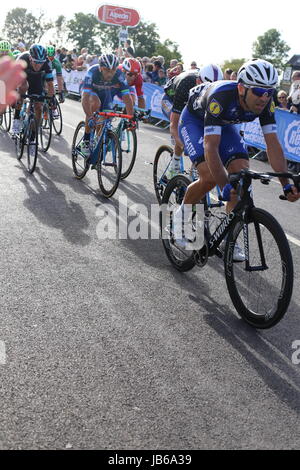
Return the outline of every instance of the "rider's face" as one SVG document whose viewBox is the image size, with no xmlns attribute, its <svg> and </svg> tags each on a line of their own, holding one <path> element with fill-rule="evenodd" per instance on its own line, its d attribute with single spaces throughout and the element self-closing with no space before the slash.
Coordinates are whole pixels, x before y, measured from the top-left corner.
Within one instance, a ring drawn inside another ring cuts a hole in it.
<svg viewBox="0 0 300 470">
<path fill-rule="evenodd" d="M 245 88 L 242 84 L 238 84 L 238 89 L 239 93 L 241 106 L 248 108 L 246 109 L 258 115 L 261 114 L 272 98 L 272 96 L 267 96 L 267 94 L 260 97 L 255 95 L 252 91 L 251 88 Z M 246 95 L 245 102 L 243 99 Z"/>
<path fill-rule="evenodd" d="M 36 70 L 36 72 L 40 71 L 44 64 L 45 63 L 38 63 L 34 62 L 31 58 L 31 64 L 35 72 Z"/>
<path fill-rule="evenodd" d="M 100 69 L 102 73 L 103 77 L 105 81 L 109 81 L 113 78 L 115 74 L 117 69 L 115 68 L 111 69 L 106 67 L 100 67 Z"/>
</svg>

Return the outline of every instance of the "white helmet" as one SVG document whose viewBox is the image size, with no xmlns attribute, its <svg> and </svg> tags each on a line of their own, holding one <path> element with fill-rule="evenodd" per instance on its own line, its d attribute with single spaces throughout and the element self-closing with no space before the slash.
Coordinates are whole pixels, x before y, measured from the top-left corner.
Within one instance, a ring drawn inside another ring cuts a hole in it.
<svg viewBox="0 0 300 470">
<path fill-rule="evenodd" d="M 200 69 L 199 74 L 200 79 L 204 82 L 212 82 L 223 79 L 223 73 L 221 69 L 218 65 L 213 64 L 209 64 L 209 65 L 204 66 Z"/>
<path fill-rule="evenodd" d="M 244 64 L 239 70 L 237 76 L 237 80 L 240 82 L 250 86 L 272 87 L 275 88 L 277 84 L 278 80 L 278 75 L 277 71 L 273 65 L 269 62 L 265 60 L 261 59 L 252 59 Z"/>
<path fill-rule="evenodd" d="M 119 60 L 117 56 L 113 54 L 102 54 L 99 59 L 99 64 L 101 67 L 105 67 L 111 69 L 117 68 L 119 64 Z"/>
</svg>

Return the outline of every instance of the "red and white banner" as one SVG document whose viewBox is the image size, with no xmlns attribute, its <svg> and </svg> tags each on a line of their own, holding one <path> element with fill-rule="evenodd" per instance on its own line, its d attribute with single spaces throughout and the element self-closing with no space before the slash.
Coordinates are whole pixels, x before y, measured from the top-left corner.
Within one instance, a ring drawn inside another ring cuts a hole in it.
<svg viewBox="0 0 300 470">
<path fill-rule="evenodd" d="M 139 13 L 135 10 L 112 5 L 102 5 L 97 9 L 97 13 L 96 15 L 99 22 L 110 25 L 126 27 L 130 27 L 132 28 L 137 26 L 140 21 L 140 17 Z"/>
</svg>

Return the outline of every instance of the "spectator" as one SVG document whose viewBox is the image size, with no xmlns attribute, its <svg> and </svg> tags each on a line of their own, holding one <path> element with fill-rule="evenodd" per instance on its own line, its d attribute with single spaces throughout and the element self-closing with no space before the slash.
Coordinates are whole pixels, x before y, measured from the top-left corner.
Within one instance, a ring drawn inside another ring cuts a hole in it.
<svg viewBox="0 0 300 470">
<path fill-rule="evenodd" d="M 284 90 L 280 90 L 277 95 L 277 98 L 279 103 L 278 107 L 282 109 L 288 110 L 288 98 L 287 94 Z"/>
<path fill-rule="evenodd" d="M 158 56 L 157 59 L 161 64 L 162 67 L 165 71 L 165 60 L 163 56 Z"/>
<path fill-rule="evenodd" d="M 82 71 L 87 70 L 88 66 L 87 68 L 86 62 L 83 55 L 80 55 L 77 60 L 76 64 L 75 65 L 75 70 L 80 71 Z"/>
<path fill-rule="evenodd" d="M 191 70 L 199 70 L 198 66 L 197 68 L 197 63 L 194 61 L 192 61 L 190 67 Z"/>
<path fill-rule="evenodd" d="M 143 81 L 148 82 L 152 82 L 152 78 L 153 68 L 154 68 L 153 64 L 149 63 L 146 65 L 145 72 L 145 80 Z"/>
<path fill-rule="evenodd" d="M 162 65 L 160 61 L 156 60 L 153 65 L 154 65 L 153 71 L 152 74 L 152 83 L 158 82 L 159 77 L 158 72 L 162 69 Z"/>
<path fill-rule="evenodd" d="M 63 61 L 64 68 L 67 70 L 74 70 L 75 68 L 75 62 L 72 58 L 72 54 L 70 50 L 69 53 L 68 51 L 66 57 Z"/>
<path fill-rule="evenodd" d="M 291 78 L 292 80 L 291 88 L 290 88 L 288 100 L 288 105 L 290 109 L 290 112 L 300 114 L 300 70 L 295 70 L 293 73 Z"/>
<path fill-rule="evenodd" d="M 166 84 L 167 80 L 165 72 L 163 69 L 160 69 L 158 72 L 158 77 L 159 77 L 157 82 L 155 83 L 158 85 L 163 87 Z"/>
<path fill-rule="evenodd" d="M 26 47 L 23 41 L 21 40 L 23 39 L 18 39 L 17 50 L 21 51 L 19 52 L 24 52 L 26 51 Z"/>
<path fill-rule="evenodd" d="M 184 68 L 182 63 L 178 62 L 177 66 L 176 66 L 178 73 L 178 75 L 184 71 Z"/>
<path fill-rule="evenodd" d="M 227 68 L 224 73 L 224 80 L 230 80 L 231 75 L 233 71 L 232 69 L 228 68 Z"/>
<path fill-rule="evenodd" d="M 60 63 L 63 63 L 67 56 L 67 49 L 63 47 L 62 49 L 61 47 L 61 52 L 59 56 L 59 59 Z"/>
<path fill-rule="evenodd" d="M 233 81 L 237 80 L 237 72 L 236 71 L 232 71 L 231 75 L 230 76 L 230 80 L 234 80 Z"/>
<path fill-rule="evenodd" d="M 87 56 L 88 52 L 88 48 L 82 48 L 81 51 L 81 55 L 85 57 L 84 58 Z"/>
<path fill-rule="evenodd" d="M 77 54 L 77 50 L 75 49 L 73 49 L 72 54 L 72 58 L 75 62 L 76 61 L 78 57 Z"/>
<path fill-rule="evenodd" d="M 177 65 L 179 61 L 176 59 L 172 59 L 170 62 L 170 69 L 173 69 Z"/>
<path fill-rule="evenodd" d="M 127 40 L 124 45 L 124 49 L 125 57 L 134 57 L 134 50 L 132 46 L 132 43 L 130 39 L 127 39 Z"/>
</svg>

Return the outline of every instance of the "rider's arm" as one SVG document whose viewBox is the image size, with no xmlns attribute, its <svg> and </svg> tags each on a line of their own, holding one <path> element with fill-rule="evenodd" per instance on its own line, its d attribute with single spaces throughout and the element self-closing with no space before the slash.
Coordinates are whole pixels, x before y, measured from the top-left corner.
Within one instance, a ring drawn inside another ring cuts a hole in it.
<svg viewBox="0 0 300 470">
<path fill-rule="evenodd" d="M 270 163 L 272 167 L 275 172 L 288 172 L 287 165 L 281 145 L 279 141 L 276 133 L 269 133 L 264 135 L 265 140 L 267 148 L 267 153 Z M 290 202 L 293 202 L 300 198 L 300 192 L 299 194 L 294 186 L 293 189 L 293 193 L 288 194 L 287 197 Z M 279 178 L 281 183 L 283 187 L 288 184 L 289 184 L 289 180 L 285 178 Z"/>
<path fill-rule="evenodd" d="M 127 94 L 124 94 L 122 97 L 124 103 L 126 107 L 126 110 L 127 114 L 132 115 L 133 117 L 134 111 L 133 105 L 130 93 Z"/>
<path fill-rule="evenodd" d="M 207 163 L 211 173 L 217 183 L 221 189 L 228 183 L 228 176 L 220 157 L 219 152 L 219 147 L 221 139 L 221 134 L 219 135 L 205 135 L 204 140 L 204 149 L 205 159 Z"/>
</svg>

